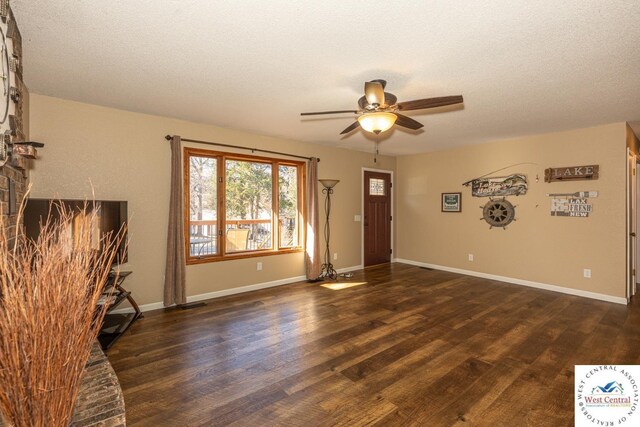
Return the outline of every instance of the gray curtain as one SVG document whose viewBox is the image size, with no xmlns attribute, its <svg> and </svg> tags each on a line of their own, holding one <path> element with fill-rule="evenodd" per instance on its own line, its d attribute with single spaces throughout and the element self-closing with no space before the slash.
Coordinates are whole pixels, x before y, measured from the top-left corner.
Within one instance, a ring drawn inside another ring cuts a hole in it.
<svg viewBox="0 0 640 427">
<path fill-rule="evenodd" d="M 320 275 L 321 271 L 320 250 L 319 227 L 318 200 L 318 177 L 317 170 L 318 158 L 311 158 L 308 163 L 307 174 L 306 222 L 305 245 L 305 266 L 307 279 L 312 280 L 317 279 Z"/>
<path fill-rule="evenodd" d="M 185 278 L 185 243 L 183 209 L 183 188 L 181 138 L 174 135 L 171 141 L 171 182 L 167 246 L 164 291 L 164 305 L 169 306 L 175 304 L 186 304 Z"/>
</svg>

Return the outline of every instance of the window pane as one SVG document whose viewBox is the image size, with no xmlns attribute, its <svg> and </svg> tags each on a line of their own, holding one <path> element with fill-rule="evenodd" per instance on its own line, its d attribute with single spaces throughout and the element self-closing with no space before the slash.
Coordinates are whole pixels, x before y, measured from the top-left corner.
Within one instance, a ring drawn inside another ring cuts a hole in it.
<svg viewBox="0 0 640 427">
<path fill-rule="evenodd" d="M 272 232 L 271 228 L 272 210 L 272 164 L 237 160 L 226 160 L 226 252 L 232 252 L 268 249 L 272 249 Z"/>
<path fill-rule="evenodd" d="M 296 166 L 289 166 L 279 165 L 279 236 L 280 247 L 295 247 L 299 246 L 298 239 L 298 232 L 299 228 L 298 219 L 298 184 L 297 179 L 298 175 Z"/>
<path fill-rule="evenodd" d="M 201 256 L 217 254 L 217 187 L 216 183 L 217 175 L 217 158 L 190 156 L 190 174 L 189 178 L 190 188 L 190 211 L 189 216 L 190 222 L 188 239 L 190 256 Z"/>
<path fill-rule="evenodd" d="M 370 186 L 369 193 L 370 195 L 383 196 L 385 195 L 385 180 L 383 179 L 379 179 L 371 178 L 370 181 Z"/>
</svg>

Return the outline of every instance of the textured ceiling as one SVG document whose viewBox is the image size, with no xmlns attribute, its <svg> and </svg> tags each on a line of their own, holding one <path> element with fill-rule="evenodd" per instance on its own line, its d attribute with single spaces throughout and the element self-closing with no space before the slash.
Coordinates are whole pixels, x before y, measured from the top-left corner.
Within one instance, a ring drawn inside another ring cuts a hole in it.
<svg viewBox="0 0 640 427">
<path fill-rule="evenodd" d="M 387 89 L 401 101 L 428 97 L 463 94 L 465 100 L 464 109 L 443 108 L 441 113 L 419 111 L 408 114 L 426 125 L 420 132 L 394 130 L 381 135 L 380 152 L 387 154 L 409 154 L 481 142 L 614 122 L 640 120 L 640 3 L 633 1 L 571 0 L 437 1 L 358 1 L 328 0 L 313 2 L 279 0 L 213 1 L 165 0 L 111 1 L 98 0 L 12 1 L 23 38 L 25 54 L 25 81 L 32 92 L 140 112 L 163 115 L 281 137 L 371 151 L 373 138 L 359 130 L 345 137 L 338 133 L 355 120 L 349 115 L 302 119 L 299 112 L 356 108 L 365 80 L 387 79 Z"/>
</svg>

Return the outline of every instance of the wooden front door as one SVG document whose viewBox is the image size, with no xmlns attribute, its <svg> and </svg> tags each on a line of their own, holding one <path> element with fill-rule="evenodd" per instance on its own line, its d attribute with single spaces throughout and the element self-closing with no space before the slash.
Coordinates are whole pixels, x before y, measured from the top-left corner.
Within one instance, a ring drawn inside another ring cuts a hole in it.
<svg viewBox="0 0 640 427">
<path fill-rule="evenodd" d="M 367 266 L 390 262 L 391 254 L 391 174 L 382 172 L 364 171 L 364 266 Z"/>
</svg>

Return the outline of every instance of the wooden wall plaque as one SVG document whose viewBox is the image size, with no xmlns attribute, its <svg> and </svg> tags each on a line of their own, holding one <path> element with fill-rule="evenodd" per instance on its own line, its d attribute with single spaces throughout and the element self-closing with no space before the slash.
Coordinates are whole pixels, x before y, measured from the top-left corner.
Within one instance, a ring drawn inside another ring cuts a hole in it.
<svg viewBox="0 0 640 427">
<path fill-rule="evenodd" d="M 563 167 L 555 168 L 549 168 L 545 170 L 545 182 L 564 181 L 591 180 L 597 180 L 599 176 L 599 165 L 584 165 L 582 166 Z"/>
</svg>

